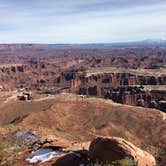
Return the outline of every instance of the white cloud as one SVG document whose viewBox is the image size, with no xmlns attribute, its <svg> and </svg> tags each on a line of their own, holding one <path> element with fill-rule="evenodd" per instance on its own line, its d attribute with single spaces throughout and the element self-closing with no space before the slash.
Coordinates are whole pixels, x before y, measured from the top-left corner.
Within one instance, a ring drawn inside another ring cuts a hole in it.
<svg viewBox="0 0 166 166">
<path fill-rule="evenodd" d="M 44 8 L 45 1 L 40 0 L 40 2 L 37 0 L 35 4 L 34 2 L 32 9 L 29 6 L 21 8 L 21 6 L 17 7 L 17 11 L 13 6 L 10 11 L 4 10 L 0 10 L 0 24 L 6 25 L 6 28 L 0 29 L 0 43 L 27 42 L 50 43 L 72 43 L 107 42 L 121 41 L 136 40 L 142 40 L 148 38 L 166 38 L 166 31 L 165 33 L 166 25 L 165 19 L 166 11 L 166 3 L 162 3 L 147 5 L 140 5 L 127 7 L 123 8 L 116 9 L 109 7 L 113 10 L 106 9 L 98 10 L 81 11 L 81 9 L 77 10 L 71 7 L 85 4 L 86 5 L 91 5 L 102 2 L 98 0 L 88 1 L 78 1 L 74 3 L 70 0 L 65 0 L 67 4 L 62 3 L 62 1 L 57 1 L 56 6 L 54 1 L 50 1 L 49 5 Z M 6 9 L 7 4 L 4 8 Z M 62 6 L 64 5 L 68 8 Z"/>
</svg>

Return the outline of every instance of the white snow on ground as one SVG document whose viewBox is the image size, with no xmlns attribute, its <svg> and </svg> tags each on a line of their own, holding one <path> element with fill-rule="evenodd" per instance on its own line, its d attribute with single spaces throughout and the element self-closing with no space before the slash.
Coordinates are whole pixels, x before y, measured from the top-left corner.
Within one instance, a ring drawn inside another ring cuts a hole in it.
<svg viewBox="0 0 166 166">
<path fill-rule="evenodd" d="M 57 157 L 67 154 L 63 152 L 54 151 L 51 149 L 41 149 L 34 152 L 33 150 L 32 155 L 32 157 L 26 158 L 26 162 L 27 161 L 30 163 L 34 163 L 41 162 L 43 162 L 41 163 L 46 162 L 56 157 Z"/>
</svg>

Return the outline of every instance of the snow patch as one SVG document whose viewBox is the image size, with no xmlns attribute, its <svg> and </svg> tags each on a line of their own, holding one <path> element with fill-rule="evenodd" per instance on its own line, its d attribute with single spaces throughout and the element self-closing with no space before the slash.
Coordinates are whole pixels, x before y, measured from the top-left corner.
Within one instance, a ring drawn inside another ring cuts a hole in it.
<svg viewBox="0 0 166 166">
<path fill-rule="evenodd" d="M 59 157 L 66 154 L 67 153 L 62 152 L 54 151 L 51 149 L 40 149 L 34 152 L 33 150 L 32 155 L 32 157 L 29 157 L 25 159 L 25 160 L 29 162 L 29 163 L 46 162 L 56 157 Z"/>
</svg>

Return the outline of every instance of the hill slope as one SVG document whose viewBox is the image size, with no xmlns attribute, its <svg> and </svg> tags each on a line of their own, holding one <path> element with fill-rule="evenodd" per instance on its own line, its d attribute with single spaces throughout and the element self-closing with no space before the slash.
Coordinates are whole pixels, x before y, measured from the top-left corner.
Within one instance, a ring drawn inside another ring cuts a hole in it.
<svg viewBox="0 0 166 166">
<path fill-rule="evenodd" d="M 108 136 L 112 136 L 121 137 L 133 143 L 141 148 L 153 153 L 160 147 L 166 147 L 166 144 L 164 140 L 166 140 L 166 122 L 164 118 L 165 114 L 157 110 L 118 104 L 113 103 L 112 101 L 102 99 L 94 98 L 88 98 L 82 99 L 81 97 L 69 94 L 64 94 L 62 95 L 58 95 L 54 97 L 40 99 L 29 102 L 21 102 L 9 103 L 0 108 L 1 112 L 0 122 L 6 125 L 11 123 L 13 119 L 14 128 L 20 128 L 27 131 L 32 131 L 40 136 L 44 136 L 49 134 L 53 135 L 70 140 L 81 141 L 88 141 L 99 135 Z M 23 118 L 17 120 L 18 116 Z"/>
</svg>

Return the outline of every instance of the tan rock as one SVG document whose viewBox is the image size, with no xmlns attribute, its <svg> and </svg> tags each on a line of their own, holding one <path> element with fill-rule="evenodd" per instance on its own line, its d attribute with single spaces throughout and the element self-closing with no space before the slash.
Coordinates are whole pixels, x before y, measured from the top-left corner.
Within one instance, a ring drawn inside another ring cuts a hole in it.
<svg viewBox="0 0 166 166">
<path fill-rule="evenodd" d="M 126 159 L 124 158 L 129 158 L 133 159 L 138 162 L 138 166 L 152 166 L 156 165 L 155 158 L 150 154 L 142 150 L 135 146 L 131 143 L 121 138 L 113 137 L 107 138 L 101 137 L 97 137 L 99 138 L 94 139 L 91 144 L 89 149 L 90 157 L 91 157 L 93 161 L 98 160 L 104 162 L 111 162 L 117 160 Z"/>
<path fill-rule="evenodd" d="M 90 145 L 90 142 L 84 142 L 80 143 L 75 143 L 68 147 L 63 149 L 65 151 L 77 151 L 84 150 L 88 150 Z"/>
</svg>

